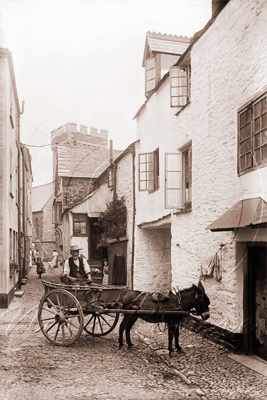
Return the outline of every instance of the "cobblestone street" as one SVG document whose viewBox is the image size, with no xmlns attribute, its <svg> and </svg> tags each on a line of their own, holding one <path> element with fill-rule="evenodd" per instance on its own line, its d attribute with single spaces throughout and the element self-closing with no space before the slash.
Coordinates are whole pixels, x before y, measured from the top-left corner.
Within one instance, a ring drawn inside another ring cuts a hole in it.
<svg viewBox="0 0 267 400">
<path fill-rule="evenodd" d="M 183 350 L 170 358 L 167 351 L 167 331 L 161 332 L 158 325 L 149 324 L 139 320 L 132 329 L 132 339 L 134 346 L 129 350 L 126 345 L 121 351 L 117 344 L 119 323 L 109 335 L 93 338 L 84 331 L 78 341 L 69 347 L 58 347 L 50 344 L 40 331 L 37 321 L 38 304 L 44 292 L 34 266 L 30 272 L 27 284 L 23 286 L 24 297 L 14 299 L 8 310 L 0 310 L 1 323 L 0 328 L 1 347 L 0 354 L 1 384 L 0 399 L 10 400 L 17 399 L 130 399 L 200 399 L 266 399 L 267 378 L 229 358 L 229 352 L 219 345 L 211 342 L 194 333 L 181 328 L 180 343 Z M 57 281 L 61 268 L 44 273 L 43 279 Z"/>
</svg>

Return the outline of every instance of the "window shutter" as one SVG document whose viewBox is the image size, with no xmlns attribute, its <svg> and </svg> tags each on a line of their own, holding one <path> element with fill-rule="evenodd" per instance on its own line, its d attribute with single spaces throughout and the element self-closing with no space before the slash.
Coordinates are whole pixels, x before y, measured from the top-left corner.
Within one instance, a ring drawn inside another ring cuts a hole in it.
<svg viewBox="0 0 267 400">
<path fill-rule="evenodd" d="M 182 208 L 182 153 L 166 153 L 165 156 L 165 208 Z"/>
</svg>

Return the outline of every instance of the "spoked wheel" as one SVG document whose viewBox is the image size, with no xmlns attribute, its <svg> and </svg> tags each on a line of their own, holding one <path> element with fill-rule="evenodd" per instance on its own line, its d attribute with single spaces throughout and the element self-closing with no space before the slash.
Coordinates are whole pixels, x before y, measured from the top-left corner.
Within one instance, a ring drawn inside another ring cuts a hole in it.
<svg viewBox="0 0 267 400">
<path fill-rule="evenodd" d="M 103 336 L 108 334 L 114 329 L 117 324 L 119 318 L 119 314 L 117 313 L 102 314 L 95 312 L 96 313 L 89 314 L 84 316 L 84 330 L 89 334 L 93 336 Z"/>
<path fill-rule="evenodd" d="M 39 325 L 45 337 L 53 344 L 59 346 L 69 346 L 77 340 L 81 334 L 84 324 L 83 312 L 80 304 L 74 295 L 63 289 L 57 289 L 51 291 L 44 295 L 40 302 L 38 313 L 38 319 Z"/>
</svg>

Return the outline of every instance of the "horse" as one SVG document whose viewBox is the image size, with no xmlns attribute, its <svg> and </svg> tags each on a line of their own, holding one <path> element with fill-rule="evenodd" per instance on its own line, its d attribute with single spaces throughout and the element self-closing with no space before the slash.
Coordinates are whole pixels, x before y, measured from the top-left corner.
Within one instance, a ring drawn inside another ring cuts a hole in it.
<svg viewBox="0 0 267 400">
<path fill-rule="evenodd" d="M 177 351 L 181 350 L 179 343 L 179 325 L 184 315 L 168 314 L 168 311 L 178 310 L 190 312 L 194 308 L 197 315 L 201 316 L 204 321 L 210 317 L 209 310 L 210 301 L 200 280 L 197 286 L 193 284 L 192 287 L 179 291 L 177 289 L 175 294 L 169 290 L 167 296 L 163 296 L 159 293 L 154 293 L 135 291 L 131 296 L 131 291 L 128 291 L 127 296 L 127 302 L 123 298 L 123 309 L 133 311 L 129 314 L 125 314 L 119 328 L 119 347 L 123 347 L 123 333 L 125 330 L 127 346 L 132 346 L 130 335 L 131 329 L 138 318 L 140 318 L 150 323 L 154 323 L 165 322 L 168 327 L 168 348 L 170 357 L 173 351 L 172 344 L 173 338 L 175 335 L 175 346 Z M 161 314 L 157 313 L 146 313 L 147 310 L 163 311 Z M 144 313 L 135 313 L 135 310 L 144 310 Z M 167 313 L 163 314 L 165 310 Z"/>
</svg>

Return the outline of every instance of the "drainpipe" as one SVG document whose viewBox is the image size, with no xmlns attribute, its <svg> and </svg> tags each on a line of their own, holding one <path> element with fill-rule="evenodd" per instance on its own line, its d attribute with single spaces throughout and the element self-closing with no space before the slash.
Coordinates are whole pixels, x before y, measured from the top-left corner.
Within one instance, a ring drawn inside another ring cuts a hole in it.
<svg viewBox="0 0 267 400">
<path fill-rule="evenodd" d="M 17 120 L 18 124 L 18 253 L 19 273 L 19 289 L 21 289 L 21 238 L 21 206 L 20 185 L 20 169 L 21 155 L 20 130 L 20 117 L 24 112 L 24 100 L 22 103 L 22 110 L 18 112 Z"/>
<path fill-rule="evenodd" d="M 135 148 L 132 153 L 133 167 L 133 206 L 132 231 L 132 254 L 131 273 L 131 288 L 133 291 L 134 287 L 134 265 L 135 245 L 135 218 L 136 208 L 135 189 Z"/>
<path fill-rule="evenodd" d="M 23 253 L 23 261 L 22 278 L 25 279 L 25 267 L 26 259 L 25 261 L 26 255 L 26 245 L 27 240 L 26 235 L 25 216 L 25 163 L 24 154 L 22 150 L 22 177 L 23 181 L 22 186 L 23 198 L 22 205 L 23 203 L 22 210 L 22 215 L 23 233 L 24 240 Z"/>
</svg>

